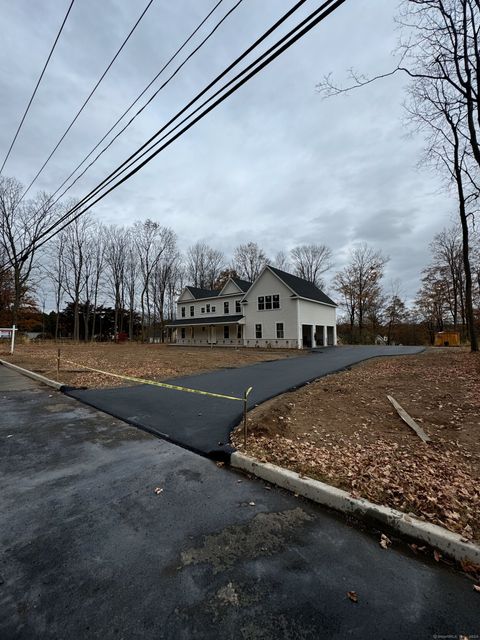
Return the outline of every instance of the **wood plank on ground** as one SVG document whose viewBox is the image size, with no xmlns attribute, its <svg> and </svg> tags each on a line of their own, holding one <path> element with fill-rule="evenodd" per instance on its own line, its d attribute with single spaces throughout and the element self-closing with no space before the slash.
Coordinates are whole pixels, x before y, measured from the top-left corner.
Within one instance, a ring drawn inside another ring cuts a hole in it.
<svg viewBox="0 0 480 640">
<path fill-rule="evenodd" d="M 414 430 L 421 440 L 426 443 L 430 442 L 430 438 L 424 431 L 397 401 L 391 396 L 387 395 L 388 399 L 404 422 L 413 430 Z"/>
</svg>

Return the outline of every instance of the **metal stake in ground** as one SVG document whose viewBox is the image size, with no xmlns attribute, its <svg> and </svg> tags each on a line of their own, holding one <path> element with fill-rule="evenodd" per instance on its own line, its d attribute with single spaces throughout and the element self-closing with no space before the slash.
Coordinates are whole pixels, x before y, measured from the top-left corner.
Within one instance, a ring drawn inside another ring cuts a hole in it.
<svg viewBox="0 0 480 640">
<path fill-rule="evenodd" d="M 243 399 L 243 415 L 244 437 L 244 448 L 246 448 L 247 442 L 247 400 L 248 396 L 252 390 L 252 387 L 250 387 L 244 392 Z"/>
<path fill-rule="evenodd" d="M 59 374 L 60 372 L 60 359 L 61 353 L 60 348 L 58 348 L 57 353 L 57 378 L 58 382 L 60 378 Z"/>
</svg>

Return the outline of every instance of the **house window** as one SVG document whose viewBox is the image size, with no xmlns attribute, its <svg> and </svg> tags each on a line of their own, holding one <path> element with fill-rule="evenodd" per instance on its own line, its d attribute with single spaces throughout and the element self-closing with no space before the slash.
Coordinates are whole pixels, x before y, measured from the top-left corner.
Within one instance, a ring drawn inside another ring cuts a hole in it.
<svg viewBox="0 0 480 640">
<path fill-rule="evenodd" d="M 202 307 L 201 309 L 201 313 L 204 314 L 205 312 L 205 307 Z"/>
<path fill-rule="evenodd" d="M 224 304 L 224 314 L 229 314 L 229 301 L 225 301 Z"/>
<path fill-rule="evenodd" d="M 258 310 L 264 310 L 265 308 L 265 299 L 263 296 L 259 296 L 258 299 Z"/>
<path fill-rule="evenodd" d="M 186 310 L 185 307 L 181 307 L 181 317 L 184 318 L 186 314 Z"/>
<path fill-rule="evenodd" d="M 216 308 L 217 307 L 213 306 L 211 308 L 212 313 L 215 313 L 216 312 Z"/>
<path fill-rule="evenodd" d="M 256 324 L 255 327 L 255 335 L 256 339 L 261 339 L 262 337 L 262 324 Z"/>
<path fill-rule="evenodd" d="M 280 307 L 279 295 L 277 294 L 275 295 L 273 295 L 273 309 L 279 309 Z"/>
<path fill-rule="evenodd" d="M 186 335 L 186 330 L 187 329 L 183 328 L 181 330 L 181 338 L 184 339 L 185 339 Z"/>
<path fill-rule="evenodd" d="M 193 317 L 194 315 L 194 306 L 190 306 L 190 317 Z"/>
<path fill-rule="evenodd" d="M 242 325 L 237 325 L 237 339 L 242 339 Z"/>
<path fill-rule="evenodd" d="M 241 312 L 241 304 L 239 300 L 238 299 L 235 303 L 235 312 L 238 314 L 242 313 Z"/>
<path fill-rule="evenodd" d="M 272 308 L 272 296 L 270 295 L 266 296 L 265 297 L 265 309 L 267 310 L 271 310 Z"/>
<path fill-rule="evenodd" d="M 229 326 L 224 326 L 224 339 L 229 339 L 230 335 L 229 328 Z"/>
<path fill-rule="evenodd" d="M 206 312 L 209 313 L 210 311 L 210 304 L 206 304 Z"/>
<path fill-rule="evenodd" d="M 279 339 L 283 339 L 284 337 L 284 324 L 282 323 L 276 323 L 276 338 Z"/>
</svg>

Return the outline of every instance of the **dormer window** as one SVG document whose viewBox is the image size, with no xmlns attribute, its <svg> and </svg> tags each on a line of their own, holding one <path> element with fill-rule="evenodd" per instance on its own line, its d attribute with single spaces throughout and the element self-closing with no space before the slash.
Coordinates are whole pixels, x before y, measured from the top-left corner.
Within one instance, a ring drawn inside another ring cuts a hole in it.
<svg viewBox="0 0 480 640">
<path fill-rule="evenodd" d="M 224 314 L 229 314 L 229 301 L 225 301 L 224 304 Z"/>
<path fill-rule="evenodd" d="M 212 313 L 215 313 L 216 312 L 216 308 L 217 307 L 213 306 L 211 308 Z"/>
<path fill-rule="evenodd" d="M 238 299 L 235 303 L 235 310 L 237 314 L 240 314 L 241 312 L 241 303 Z"/>
<path fill-rule="evenodd" d="M 182 307 L 181 308 L 181 317 L 184 318 L 186 314 L 186 310 L 184 306 Z"/>
<path fill-rule="evenodd" d="M 201 313 L 204 314 L 205 312 L 205 307 L 202 307 L 201 309 Z"/>
<path fill-rule="evenodd" d="M 209 313 L 210 311 L 210 304 L 206 304 L 206 312 Z"/>
<path fill-rule="evenodd" d="M 190 317 L 194 317 L 194 306 L 192 306 L 194 305 L 190 306 Z"/>
</svg>

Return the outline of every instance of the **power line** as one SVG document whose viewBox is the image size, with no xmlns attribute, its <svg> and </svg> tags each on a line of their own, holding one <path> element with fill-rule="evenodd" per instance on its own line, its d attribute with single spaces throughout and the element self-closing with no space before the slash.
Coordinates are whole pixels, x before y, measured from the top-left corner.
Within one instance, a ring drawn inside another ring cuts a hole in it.
<svg viewBox="0 0 480 640">
<path fill-rule="evenodd" d="M 54 41 L 42 70 L 26 108 L 17 129 L 0 169 L 0 174 L 1 174 L 13 148 L 35 96 L 56 46 L 65 25 L 75 0 L 71 0 L 69 7 Z"/>
<path fill-rule="evenodd" d="M 99 191 L 117 178 L 120 170 L 152 140 L 157 136 L 158 132 L 134 154 L 111 174 L 95 189 L 72 208 L 37 239 L 45 238 L 42 242 L 34 244 L 37 249 L 51 239 L 79 217 L 90 207 L 94 205 L 140 170 L 144 166 L 215 108 L 301 38 L 343 4 L 347 0 L 328 0 L 307 17 L 234 78 L 225 85 L 214 95 L 216 96 L 238 79 L 238 81 L 182 129 L 106 191 L 98 195 Z M 97 197 L 96 199 L 62 226 L 58 228 L 65 220 L 80 208 L 86 206 L 89 199 Z M 213 99 L 211 97 L 196 110 L 196 112 Z M 191 117 L 190 113 L 176 128 Z M 143 155 L 150 152 L 156 143 L 142 154 Z M 127 171 L 133 164 L 133 162 L 121 171 Z M 245 52 L 239 57 L 244 57 Z M 173 132 L 169 132 L 165 137 Z"/>
<path fill-rule="evenodd" d="M 180 117 L 196 102 L 256 48 L 300 8 L 307 0 L 298 0 L 296 4 L 291 8 L 238 57 L 203 89 L 185 106 L 135 152 L 128 158 L 88 194 L 77 203 L 72 209 L 68 211 L 46 230 L 44 232 L 40 238 L 46 235 L 65 220 L 76 210 L 86 202 L 89 198 L 94 197 L 105 183 L 111 182 L 116 174 L 141 151 L 151 143 L 155 138 Z M 322 7 L 332 3 L 334 0 L 328 0 Z M 317 9 L 314 14 L 321 10 Z M 305 20 L 300 24 L 305 24 Z"/>
<path fill-rule="evenodd" d="M 152 4 L 154 0 L 149 0 L 146 6 L 135 23 L 117 51 L 98 80 L 88 96 L 85 100 L 69 125 L 49 155 L 35 176 L 21 196 L 18 204 L 21 202 L 43 171 L 46 166 L 77 120 L 116 60 L 145 15 Z"/>
<path fill-rule="evenodd" d="M 50 207 L 54 206 L 96 162 L 145 109 L 170 82 L 187 62 L 209 40 L 221 25 L 237 8 L 244 0 L 239 0 L 215 25 L 206 36 L 175 70 L 168 78 L 150 97 L 147 101 L 88 165 L 56 199 L 51 203 Z M 52 195 L 52 199 L 57 194 L 68 181 L 98 148 L 101 144 L 154 83 L 194 36 L 224 0 L 219 1 L 164 65 L 150 82 L 139 95 L 122 114 L 94 147 L 62 183 Z"/>
</svg>

